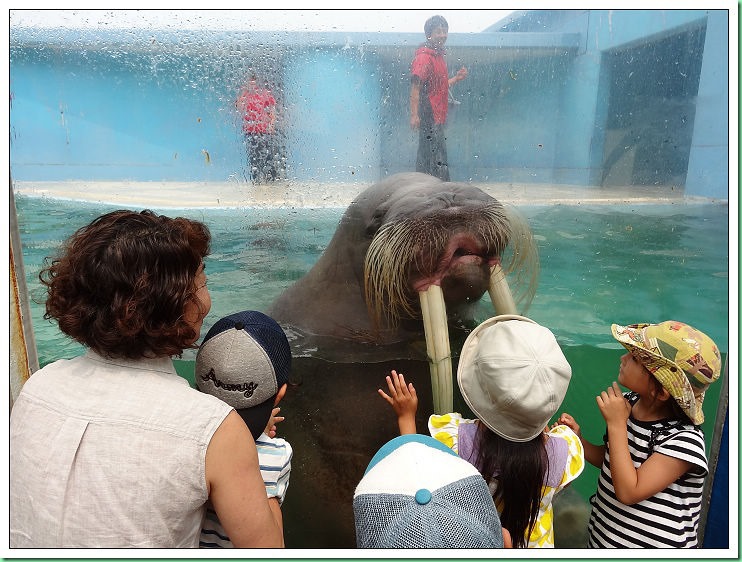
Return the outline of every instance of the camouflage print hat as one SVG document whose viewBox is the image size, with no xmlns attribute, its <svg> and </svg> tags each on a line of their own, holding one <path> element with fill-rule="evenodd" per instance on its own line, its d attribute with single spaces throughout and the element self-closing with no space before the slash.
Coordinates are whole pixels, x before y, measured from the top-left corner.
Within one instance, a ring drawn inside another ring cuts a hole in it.
<svg viewBox="0 0 742 562">
<path fill-rule="evenodd" d="M 662 385 L 673 397 L 694 424 L 699 425 L 705 420 L 702 408 L 705 391 L 711 383 L 717 380 L 721 371 L 721 357 L 717 346 L 707 335 L 682 322 L 666 321 L 658 324 L 636 324 L 624 326 L 613 324 L 611 328 L 614 338 L 618 341 L 659 380 Z"/>
</svg>

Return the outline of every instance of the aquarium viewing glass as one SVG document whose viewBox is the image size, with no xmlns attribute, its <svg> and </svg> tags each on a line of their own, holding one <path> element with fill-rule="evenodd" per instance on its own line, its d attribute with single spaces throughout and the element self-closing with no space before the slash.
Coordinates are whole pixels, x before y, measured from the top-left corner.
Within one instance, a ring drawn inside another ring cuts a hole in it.
<svg viewBox="0 0 742 562">
<path fill-rule="evenodd" d="M 310 270 L 328 246 L 347 207 L 369 186 L 396 174 L 415 171 L 419 134 L 410 127 L 410 64 L 424 39 L 423 24 L 435 12 L 424 10 L 141 10 L 11 10 L 9 42 L 11 233 L 20 340 L 11 338 L 11 385 L 14 397 L 29 371 L 83 351 L 45 319 L 39 270 L 65 239 L 99 214 L 122 207 L 204 220 L 214 237 L 207 267 L 213 305 L 201 335 L 222 316 L 244 309 L 267 311 L 274 300 Z M 589 439 L 599 441 L 605 426 L 593 398 L 615 379 L 622 348 L 611 336 L 610 325 L 680 319 L 710 334 L 736 374 L 736 288 L 737 189 L 736 158 L 736 54 L 730 46 L 737 15 L 729 10 L 443 10 L 449 29 L 445 55 L 450 78 L 463 66 L 468 76 L 450 87 L 445 132 L 450 180 L 474 185 L 526 218 L 538 249 L 538 281 L 531 304 L 518 311 L 553 330 L 573 368 L 571 386 L 561 410 L 579 413 Z M 312 470 L 350 491 L 374 451 L 355 443 L 323 442 L 328 426 L 341 423 L 353 435 L 355 412 L 371 407 L 367 427 L 388 416 L 376 431 L 379 444 L 395 435 L 392 413 L 375 393 L 391 367 L 425 380 L 429 376 L 424 346 L 381 353 L 359 341 L 349 343 L 342 355 L 327 356 L 311 342 L 294 341 L 293 385 L 284 404 L 286 433 L 295 446 L 292 481 L 284 508 L 286 543 L 295 548 L 355 547 L 347 495 L 314 501 L 300 490 L 313 487 Z M 736 397 L 736 382 L 724 379 L 707 392 L 705 432 L 710 459 L 715 463 L 729 396 Z M 274 99 L 274 118 L 267 131 L 243 130 L 244 91 L 252 79 Z M 329 390 L 348 385 L 347 410 L 333 411 L 307 389 L 315 385 Z M 576 503 L 585 508 L 599 472 L 589 465 L 574 486 Z M 463 335 L 495 312 L 487 298 L 475 303 Z M 175 359 L 178 373 L 193 383 L 194 349 Z M 323 446 L 335 466 L 348 462 L 347 481 L 322 465 Z M 461 341 L 451 338 L 451 355 L 455 368 Z M 561 546 L 579 546 L 580 536 L 562 540 Z M 454 406 L 467 408 L 455 390 Z"/>
</svg>

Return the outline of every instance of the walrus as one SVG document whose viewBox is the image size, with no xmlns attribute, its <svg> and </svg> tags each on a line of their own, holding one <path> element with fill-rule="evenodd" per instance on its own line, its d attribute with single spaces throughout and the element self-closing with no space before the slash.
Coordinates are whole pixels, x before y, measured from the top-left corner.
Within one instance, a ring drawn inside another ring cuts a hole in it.
<svg viewBox="0 0 742 562">
<path fill-rule="evenodd" d="M 376 360 L 389 359 L 384 350 L 394 345 L 424 340 L 430 365 L 434 408 L 437 413 L 450 412 L 452 395 L 451 356 L 448 325 L 471 325 L 475 303 L 488 291 L 497 314 L 519 313 L 505 275 L 517 272 L 516 283 L 522 290 L 516 301 L 526 309 L 535 292 L 538 269 L 538 254 L 530 229 L 523 218 L 480 189 L 465 183 L 446 182 L 423 173 L 400 173 L 373 185 L 357 196 L 344 213 L 331 241 L 311 270 L 282 293 L 266 312 L 292 332 L 311 339 L 315 355 L 334 361 L 345 361 L 349 354 L 332 353 L 333 349 L 347 351 L 350 344 L 362 344 L 363 356 L 374 355 Z M 359 354 L 350 353 L 354 361 Z"/>
<path fill-rule="evenodd" d="M 406 173 L 392 176 L 362 191 L 344 212 L 326 249 L 307 273 L 286 289 L 266 310 L 287 331 L 293 352 L 290 386 L 281 405 L 284 420 L 277 430 L 293 447 L 291 483 L 283 509 L 286 546 L 293 548 L 351 548 L 355 545 L 352 500 L 354 490 L 375 451 L 398 433 L 395 414 L 377 393 L 392 368 L 414 384 L 418 395 L 417 430 L 426 433 L 429 414 L 457 411 L 467 414 L 466 406 L 452 383 L 452 358 L 449 332 L 460 337 L 475 320 L 477 302 L 489 292 L 497 313 L 515 312 L 515 306 L 527 306 L 534 294 L 538 260 L 535 244 L 525 220 L 483 191 L 469 184 L 446 182 L 422 173 Z"/>
</svg>

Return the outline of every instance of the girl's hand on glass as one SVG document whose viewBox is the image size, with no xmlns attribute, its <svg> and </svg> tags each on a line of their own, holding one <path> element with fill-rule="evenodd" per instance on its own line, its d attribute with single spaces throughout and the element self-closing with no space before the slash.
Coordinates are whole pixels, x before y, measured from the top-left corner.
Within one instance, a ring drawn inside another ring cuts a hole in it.
<svg viewBox="0 0 742 562">
<path fill-rule="evenodd" d="M 398 417 L 402 417 L 408 415 L 415 415 L 418 405 L 418 400 L 415 389 L 412 383 L 405 383 L 404 375 L 392 370 L 391 375 L 386 377 L 389 394 L 385 393 L 382 389 L 378 389 L 379 394 L 391 405 Z"/>
</svg>

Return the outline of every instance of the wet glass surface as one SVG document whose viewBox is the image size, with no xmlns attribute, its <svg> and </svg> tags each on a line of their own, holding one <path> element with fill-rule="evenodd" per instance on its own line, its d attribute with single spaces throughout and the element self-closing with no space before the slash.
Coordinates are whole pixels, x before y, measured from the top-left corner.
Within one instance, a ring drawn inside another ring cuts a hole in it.
<svg viewBox="0 0 742 562">
<path fill-rule="evenodd" d="M 48 11 L 44 26 L 10 13 L 10 165 L 32 318 L 41 365 L 82 352 L 45 319 L 37 272 L 69 234 L 103 212 L 127 206 L 204 220 L 214 236 L 207 267 L 213 304 L 202 334 L 221 316 L 243 309 L 263 310 L 318 261 L 353 194 L 391 174 L 414 170 L 419 135 L 410 129 L 410 62 L 422 40 L 426 11 L 400 11 L 398 21 L 364 32 L 343 24 L 317 31 L 310 14 L 290 27 L 295 15 L 261 10 L 271 24 L 257 29 L 247 9 L 234 14 L 229 25 L 211 26 L 209 11 L 176 12 L 168 23 L 148 21 L 148 12 Z M 451 88 L 446 129 L 451 179 L 475 183 L 523 213 L 538 243 L 540 282 L 527 315 L 553 330 L 573 368 L 573 379 L 562 409 L 581 417 L 589 439 L 598 442 L 603 424 L 593 398 L 615 378 L 621 349 L 610 336 L 609 324 L 676 319 L 690 323 L 713 337 L 725 355 L 736 343 L 730 335 L 730 234 L 737 234 L 737 209 L 729 210 L 729 127 L 726 11 L 722 10 L 593 10 L 479 11 L 479 26 L 466 28 L 454 9 L 446 53 L 449 75 L 466 65 L 469 77 Z M 432 407 L 425 347 L 417 344 L 377 349 L 364 344 L 346 344 L 344 354 L 329 361 L 317 352 L 317 341 L 287 327 L 296 354 L 291 387 L 282 406 L 287 417 L 280 429 L 296 450 L 285 511 L 287 547 L 354 547 L 351 494 L 375 449 L 397 433 L 395 422 L 376 391 L 389 369 L 401 370 L 414 381 L 423 399 L 417 421 L 421 433 Z M 275 98 L 276 120 L 270 142 L 252 147 L 236 100 L 252 73 Z M 587 466 L 568 501 L 582 510 L 594 489 L 598 471 Z M 476 305 L 474 323 L 452 331 L 453 359 L 470 328 L 494 313 L 485 298 Z M 710 448 L 718 384 L 707 393 L 705 433 Z M 193 382 L 193 350 L 175 362 L 180 374 Z M 466 406 L 456 391 L 453 406 L 466 414 Z M 337 12 L 319 10 L 319 20 L 332 20 Z M 370 21 L 377 12 L 355 10 Z"/>
</svg>

